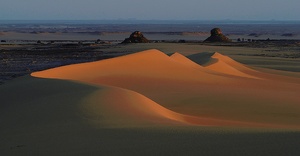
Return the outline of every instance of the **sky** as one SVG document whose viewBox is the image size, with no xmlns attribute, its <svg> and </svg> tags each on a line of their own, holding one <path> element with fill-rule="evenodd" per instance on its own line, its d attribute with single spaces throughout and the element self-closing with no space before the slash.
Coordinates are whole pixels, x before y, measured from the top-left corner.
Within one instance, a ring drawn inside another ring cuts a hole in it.
<svg viewBox="0 0 300 156">
<path fill-rule="evenodd" d="M 0 7 L 0 20 L 121 20 L 133 19 L 142 20 L 300 20 L 300 0 L 1 0 Z"/>
</svg>

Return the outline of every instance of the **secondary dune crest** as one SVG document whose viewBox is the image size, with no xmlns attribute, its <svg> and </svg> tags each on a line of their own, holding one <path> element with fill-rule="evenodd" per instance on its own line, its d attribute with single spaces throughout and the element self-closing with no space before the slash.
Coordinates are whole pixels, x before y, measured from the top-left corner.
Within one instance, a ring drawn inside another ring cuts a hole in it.
<svg viewBox="0 0 300 156">
<path fill-rule="evenodd" d="M 217 76 L 221 76 L 228 75 L 228 74 L 217 72 L 219 71 L 216 71 L 206 68 L 199 64 L 195 62 L 183 55 L 177 52 L 173 54 L 169 57 L 171 58 L 179 63 L 181 63 L 181 64 L 190 68 L 196 69 L 204 73 L 213 75 Z"/>
<path fill-rule="evenodd" d="M 143 95 L 133 91 L 116 87 L 106 86 L 102 86 L 100 91 L 95 92 L 84 100 L 81 107 L 86 118 L 97 124 L 105 124 L 109 127 L 127 127 L 151 124 L 162 125 L 190 125 L 213 126 L 238 126 L 273 127 L 277 126 L 270 124 L 263 124 L 247 122 L 242 122 L 226 120 L 210 118 L 204 118 L 193 116 L 183 114 L 172 111 L 164 107 Z"/>
<path fill-rule="evenodd" d="M 225 56 L 217 52 L 215 52 L 214 55 L 211 56 L 215 61 L 208 62 L 205 68 L 218 72 L 231 75 L 243 77 L 258 79 L 260 79 L 261 78 L 251 75 L 247 74 L 246 72 L 257 72 L 254 70 L 249 68 L 242 64 L 235 61 L 229 57 L 227 56 Z"/>
<path fill-rule="evenodd" d="M 147 123 L 158 124 L 162 123 L 167 124 L 175 124 L 173 123 L 182 124 L 186 124 L 183 119 L 184 115 L 179 114 L 165 108 L 148 98 L 136 92 L 125 89 L 114 87 L 105 86 L 101 88 L 101 90 L 96 92 L 90 96 L 83 102 L 82 107 L 84 111 L 85 116 L 95 122 L 103 122 L 108 125 L 118 127 L 126 126 L 125 127 L 131 126 L 135 126 L 138 124 L 143 124 Z"/>
<path fill-rule="evenodd" d="M 262 69 L 260 70 L 267 71 L 272 71 L 270 72 L 262 72 L 259 70 L 255 70 L 245 65 L 234 60 L 227 56 L 221 54 L 217 52 L 215 52 L 210 58 L 203 66 L 204 68 L 209 69 L 216 72 L 235 76 L 251 78 L 265 80 L 278 81 L 288 83 L 294 83 L 298 84 L 300 83 L 299 78 L 284 76 L 284 71 L 279 71 L 268 69 Z"/>
<path fill-rule="evenodd" d="M 177 52 L 173 54 L 170 56 L 170 57 L 176 61 L 178 61 L 178 62 L 183 64 L 183 65 L 191 67 L 197 69 L 203 69 L 205 68 L 200 65 L 192 61 L 186 57 L 181 54 Z"/>
<path fill-rule="evenodd" d="M 213 125 L 217 125 L 221 123 L 235 123 L 228 121 L 220 121 L 216 119 L 202 119 L 198 117 L 191 116 L 178 113 L 165 108 L 160 105 L 152 100 L 136 92 L 125 89 L 114 87 L 104 86 L 106 87 L 102 87 L 100 91 L 96 92 L 85 100 L 82 105 L 82 110 L 84 110 L 84 113 L 87 118 L 92 120 L 95 122 L 104 122 L 105 124 L 117 127 L 124 126 L 126 127 L 131 126 L 136 126 L 137 123 L 142 124 L 148 123 L 157 124 L 180 124 Z"/>
</svg>

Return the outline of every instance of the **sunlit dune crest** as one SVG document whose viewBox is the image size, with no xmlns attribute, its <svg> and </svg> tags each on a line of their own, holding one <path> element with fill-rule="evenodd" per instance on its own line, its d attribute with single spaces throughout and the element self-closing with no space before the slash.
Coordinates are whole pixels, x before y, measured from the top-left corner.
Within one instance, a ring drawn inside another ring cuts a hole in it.
<svg viewBox="0 0 300 156">
<path fill-rule="evenodd" d="M 232 126 L 267 127 L 275 127 L 300 128 L 300 105 L 299 107 L 300 99 L 296 97 L 300 92 L 298 84 L 294 83 L 286 83 L 287 79 L 284 77 L 272 80 L 272 76 L 254 70 L 226 56 L 216 53 L 211 57 L 211 61 L 204 66 L 204 67 L 192 61 L 179 53 L 175 53 L 169 56 L 158 50 L 152 49 L 120 57 L 99 61 L 65 66 L 33 73 L 31 75 L 35 77 L 78 81 L 102 88 L 88 97 L 83 97 L 82 109 L 87 118 L 95 122 L 104 122 L 109 125 L 138 125 L 147 123 L 168 124 Z M 104 116 L 105 120 L 102 121 L 98 120 L 98 116 Z M 297 83 L 297 78 L 293 80 Z"/>
<path fill-rule="evenodd" d="M 66 66 L 47 70 L 39 72 L 32 73 L 32 76 L 48 78 L 59 78 L 74 80 L 78 80 L 90 82 L 97 82 L 97 79 L 101 79 L 112 76 L 115 78 L 119 78 L 120 80 L 126 77 L 143 78 L 149 78 L 183 80 L 211 79 L 211 75 L 207 73 L 203 72 L 197 72 L 197 69 L 189 67 L 194 62 L 190 61 L 179 62 L 160 51 L 153 49 L 141 52 L 128 55 L 106 60 L 90 63 L 86 63 Z M 195 67 L 198 68 L 198 66 L 194 64 Z"/>
</svg>

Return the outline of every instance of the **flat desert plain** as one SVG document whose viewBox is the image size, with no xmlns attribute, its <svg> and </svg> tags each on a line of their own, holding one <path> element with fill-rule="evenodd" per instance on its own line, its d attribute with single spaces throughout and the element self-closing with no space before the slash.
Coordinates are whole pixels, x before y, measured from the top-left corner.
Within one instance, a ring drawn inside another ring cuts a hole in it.
<svg viewBox="0 0 300 156">
<path fill-rule="evenodd" d="M 200 46 L 196 48 L 191 45 L 189 50 L 178 44 L 161 44 L 156 48 L 148 48 L 156 44 L 128 45 L 117 49 L 127 51 L 137 50 L 131 54 L 104 60 L 93 62 L 69 65 L 32 73 L 26 76 L 12 80 L 0 86 L 0 97 L 1 101 L 0 118 L 1 128 L 0 153 L 4 155 L 265 155 L 299 155 L 300 135 L 300 80 L 299 73 L 260 68 L 242 63 L 230 57 L 228 50 L 238 53 L 244 53 L 235 48 L 225 47 L 218 47 L 218 52 L 212 47 Z M 250 56 L 244 55 L 243 60 L 255 63 L 256 59 Z M 178 47 L 178 51 L 169 53 L 170 48 Z M 278 59 L 278 64 L 284 65 L 284 59 Z"/>
</svg>

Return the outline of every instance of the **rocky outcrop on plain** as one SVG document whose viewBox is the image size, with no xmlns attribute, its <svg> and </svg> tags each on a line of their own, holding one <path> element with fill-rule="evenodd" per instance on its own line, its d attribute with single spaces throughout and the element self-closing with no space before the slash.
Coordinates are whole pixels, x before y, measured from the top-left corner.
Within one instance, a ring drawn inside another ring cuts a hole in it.
<svg viewBox="0 0 300 156">
<path fill-rule="evenodd" d="M 121 43 L 149 43 L 149 40 L 146 38 L 144 36 L 140 31 L 136 31 L 132 33 L 129 38 L 127 38 Z"/>
<path fill-rule="evenodd" d="M 222 32 L 220 28 L 215 28 L 211 30 L 211 36 L 209 37 L 205 40 L 203 41 L 206 42 L 231 42 L 231 40 L 224 35 L 223 36 Z"/>
</svg>

